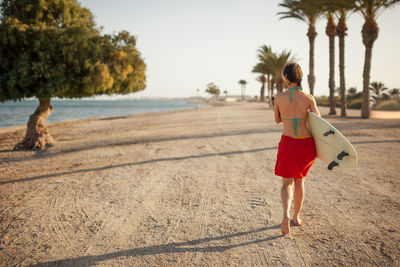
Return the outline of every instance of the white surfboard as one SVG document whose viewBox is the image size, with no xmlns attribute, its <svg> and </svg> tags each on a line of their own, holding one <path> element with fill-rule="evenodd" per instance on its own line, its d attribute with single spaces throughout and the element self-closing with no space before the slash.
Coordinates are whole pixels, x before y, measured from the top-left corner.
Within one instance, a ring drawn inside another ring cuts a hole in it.
<svg viewBox="0 0 400 267">
<path fill-rule="evenodd" d="M 315 142 L 316 147 L 316 151 L 317 157 L 328 164 L 328 169 L 332 170 L 333 167 L 338 166 L 342 168 L 352 168 L 356 167 L 357 161 L 357 155 L 356 151 L 351 143 L 334 127 L 324 119 L 309 111 L 308 114 L 308 129 L 310 130 Z"/>
</svg>

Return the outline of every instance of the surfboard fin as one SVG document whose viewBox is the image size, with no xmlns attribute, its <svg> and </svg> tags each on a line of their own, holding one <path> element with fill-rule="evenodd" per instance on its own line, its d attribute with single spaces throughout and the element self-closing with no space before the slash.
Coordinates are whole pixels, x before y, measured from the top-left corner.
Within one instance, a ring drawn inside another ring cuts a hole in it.
<svg viewBox="0 0 400 267">
<path fill-rule="evenodd" d="M 326 132 L 322 135 L 324 135 L 326 137 L 330 135 L 330 134 L 334 134 L 336 133 L 332 130 L 330 130 Z"/>
<path fill-rule="evenodd" d="M 339 165 L 336 161 L 332 161 L 328 166 L 328 169 L 331 171 L 335 166 L 339 166 Z"/>
<path fill-rule="evenodd" d="M 342 151 L 341 153 L 337 155 L 337 158 L 340 160 L 344 159 L 343 158 L 343 157 L 348 156 L 350 155 L 347 153 L 348 152 Z"/>
</svg>

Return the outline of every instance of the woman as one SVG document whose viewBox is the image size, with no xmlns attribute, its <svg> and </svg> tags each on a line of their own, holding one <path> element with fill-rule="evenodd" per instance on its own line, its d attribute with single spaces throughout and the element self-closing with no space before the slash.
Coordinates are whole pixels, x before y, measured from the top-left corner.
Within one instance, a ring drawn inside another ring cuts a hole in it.
<svg viewBox="0 0 400 267">
<path fill-rule="evenodd" d="M 274 112 L 276 123 L 283 122 L 283 133 L 279 144 L 276 164 L 275 169 L 275 174 L 282 177 L 281 197 L 283 209 L 283 218 L 281 226 L 281 230 L 284 235 L 289 234 L 290 230 L 290 219 L 289 214 L 292 197 L 292 188 L 294 184 L 294 215 L 293 219 L 294 225 L 299 226 L 302 222 L 300 215 L 305 193 L 304 186 L 304 178 L 307 174 L 315 159 L 315 145 L 314 140 L 306 126 L 307 118 L 307 113 L 309 110 L 320 116 L 315 100 L 312 95 L 307 94 L 303 92 L 301 87 L 302 73 L 300 66 L 295 63 L 290 63 L 285 66 L 283 73 L 283 78 L 289 89 L 284 92 L 277 95 L 274 100 Z"/>
</svg>

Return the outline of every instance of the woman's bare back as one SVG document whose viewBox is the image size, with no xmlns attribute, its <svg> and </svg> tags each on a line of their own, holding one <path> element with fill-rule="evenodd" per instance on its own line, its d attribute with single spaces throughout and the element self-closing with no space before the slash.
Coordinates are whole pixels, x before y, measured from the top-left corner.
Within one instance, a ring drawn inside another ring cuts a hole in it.
<svg viewBox="0 0 400 267">
<path fill-rule="evenodd" d="M 283 131 L 283 135 L 294 137 L 301 137 L 310 136 L 310 133 L 306 126 L 307 120 L 307 113 L 309 110 L 319 115 L 318 109 L 316 108 L 316 104 L 314 99 L 311 95 L 307 94 L 302 91 L 295 89 L 292 95 L 292 102 L 290 101 L 291 95 L 290 97 L 291 89 L 277 95 L 274 102 L 275 116 L 276 123 L 283 122 L 284 127 Z"/>
</svg>

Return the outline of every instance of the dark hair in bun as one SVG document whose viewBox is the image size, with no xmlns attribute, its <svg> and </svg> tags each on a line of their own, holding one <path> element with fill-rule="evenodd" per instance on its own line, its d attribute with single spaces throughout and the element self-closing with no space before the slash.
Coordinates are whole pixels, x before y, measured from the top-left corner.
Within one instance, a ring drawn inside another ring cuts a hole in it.
<svg viewBox="0 0 400 267">
<path fill-rule="evenodd" d="M 302 71 L 300 67 L 297 63 L 288 63 L 285 67 L 283 73 L 283 74 L 289 81 L 293 83 L 297 83 L 300 87 L 301 86 L 302 76 L 303 76 Z"/>
</svg>

